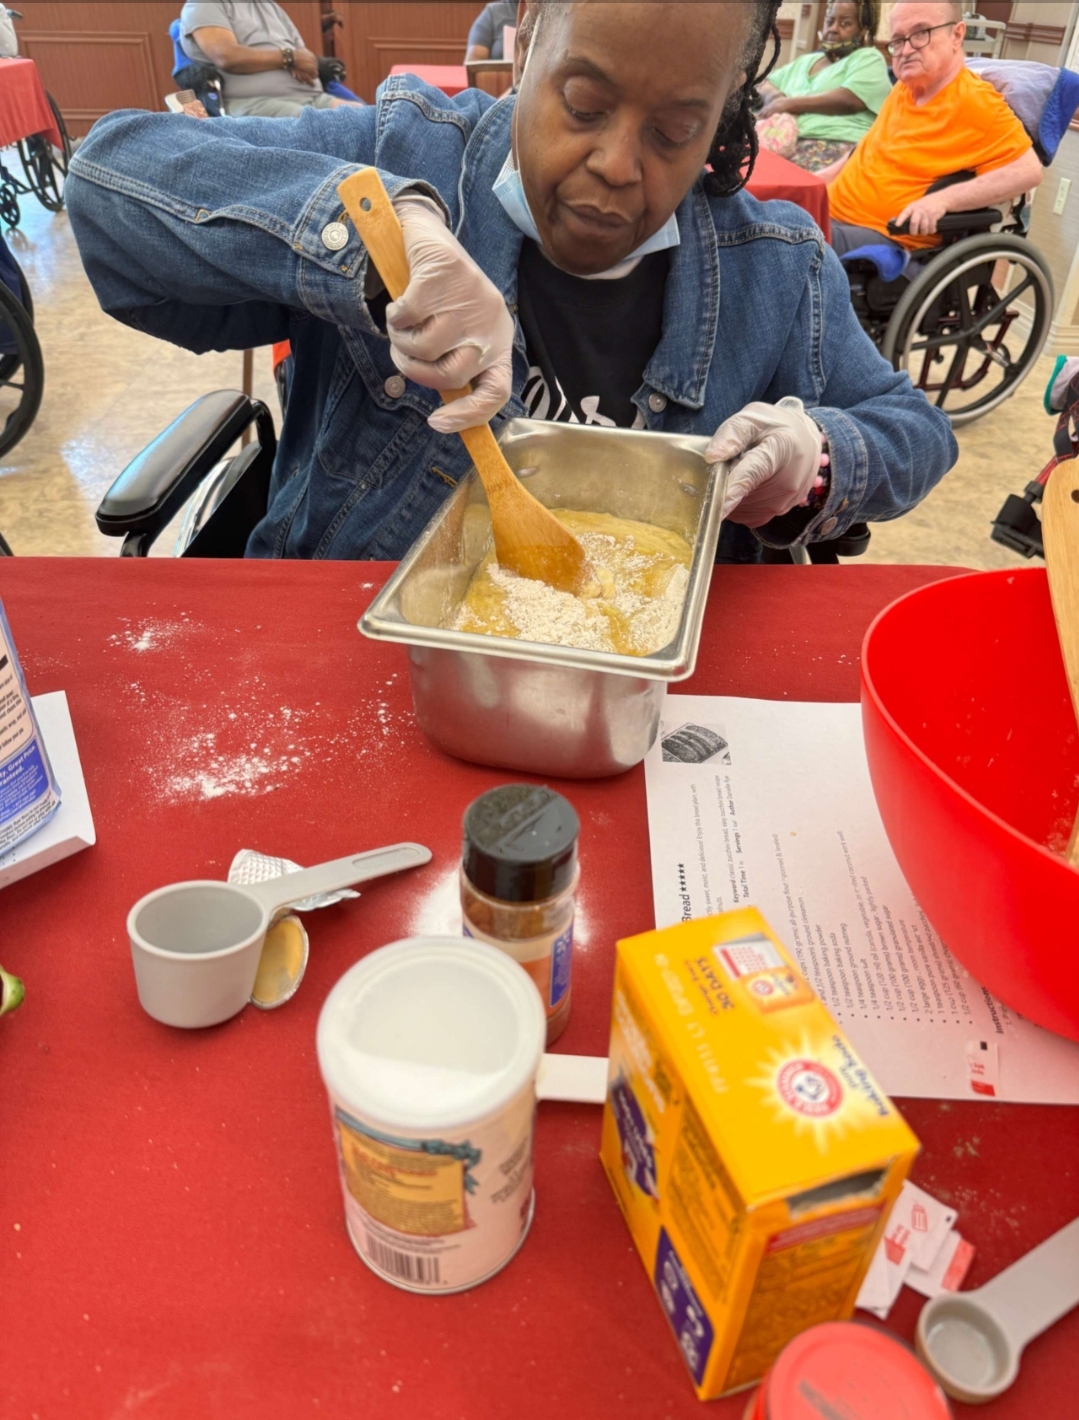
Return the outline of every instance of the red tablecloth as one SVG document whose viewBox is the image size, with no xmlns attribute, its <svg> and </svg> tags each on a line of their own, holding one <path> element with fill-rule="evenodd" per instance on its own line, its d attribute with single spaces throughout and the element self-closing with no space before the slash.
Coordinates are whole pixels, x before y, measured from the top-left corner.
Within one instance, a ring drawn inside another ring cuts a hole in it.
<svg viewBox="0 0 1079 1420">
<path fill-rule="evenodd" d="M 812 216 L 826 237 L 830 240 L 830 224 L 827 185 L 815 174 L 801 168 L 783 157 L 762 149 L 758 155 L 747 189 L 760 200 L 782 199 L 799 205 Z"/>
<path fill-rule="evenodd" d="M 354 622 L 389 569 L 375 564 L 0 560 L 0 589 L 33 691 L 67 690 L 98 828 L 98 846 L 0 892 L 0 960 L 27 980 L 27 1000 L 0 1028 L 0 1416 L 44 1420 L 297 1420 L 302 1417 L 426 1420 L 700 1420 L 701 1410 L 597 1159 L 600 1117 L 597 1108 L 543 1104 L 538 1126 L 536 1219 L 525 1248 L 502 1274 L 471 1293 L 438 1299 L 397 1292 L 365 1269 L 346 1237 L 328 1114 L 314 1054 L 315 1019 L 330 985 L 364 951 L 444 919 L 453 904 L 463 808 L 502 776 L 441 757 L 418 732 L 411 716 L 404 648 L 363 641 Z M 138 1009 L 123 920 L 131 902 L 167 880 L 223 874 L 243 845 L 310 863 L 398 839 L 419 839 L 435 851 L 429 868 L 367 887 L 361 900 L 309 916 L 312 956 L 300 995 L 278 1013 L 247 1012 L 221 1028 L 188 1034 L 158 1026 Z M 831 700 L 857 697 L 857 650 L 866 625 L 881 606 L 944 568 L 717 568 L 693 692 Z M 914 1100 L 902 1108 L 925 1145 L 914 1177 L 959 1210 L 961 1231 L 979 1247 L 972 1282 L 982 1282 L 1078 1212 L 1079 1139 L 1074 1110 Z M 612 781 L 563 785 L 582 816 L 581 932 L 571 1021 L 559 1048 L 584 1054 L 606 1051 L 614 940 L 653 925 L 643 775 L 639 769 Z M 987 1420 L 1066 1420 L 1079 1393 L 1079 1312 L 1030 1345 L 1013 1392 L 983 1412 Z M 909 1338 L 920 1300 L 905 1291 L 891 1319 Z M 746 1397 L 716 1403 L 707 1415 L 738 1420 Z"/>
<path fill-rule="evenodd" d="M 8 146 L 32 134 L 41 133 L 58 149 L 61 145 L 61 137 L 34 62 L 25 58 L 0 58 L 0 148 Z"/>
<path fill-rule="evenodd" d="M 432 86 L 438 88 L 451 97 L 468 88 L 468 75 L 465 65 L 399 64 L 391 67 L 390 74 L 395 75 L 407 73 L 416 75 Z"/>
</svg>

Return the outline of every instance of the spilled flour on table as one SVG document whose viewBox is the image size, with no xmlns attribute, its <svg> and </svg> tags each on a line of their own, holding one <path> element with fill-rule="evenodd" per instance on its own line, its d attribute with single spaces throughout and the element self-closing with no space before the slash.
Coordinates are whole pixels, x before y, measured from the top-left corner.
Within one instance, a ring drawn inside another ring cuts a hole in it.
<svg viewBox="0 0 1079 1420">
<path fill-rule="evenodd" d="M 158 804 L 205 803 L 234 796 L 255 797 L 281 790 L 309 769 L 324 779 L 348 773 L 350 766 L 389 767 L 389 761 L 417 732 L 411 712 L 397 702 L 399 672 L 357 684 L 346 706 L 313 700 L 301 705 L 276 703 L 274 678 L 254 669 L 260 662 L 256 645 L 243 641 L 241 627 L 216 634 L 185 612 L 172 617 L 120 618 L 120 630 L 105 640 L 118 662 L 116 684 L 132 729 L 130 765 Z M 206 639 L 228 647 L 228 683 L 222 684 L 219 655 L 208 659 L 199 652 Z M 163 663 L 176 668 L 163 679 Z"/>
<path fill-rule="evenodd" d="M 129 702 L 147 717 L 143 769 L 152 781 L 152 795 L 160 803 L 207 802 L 231 796 L 255 797 L 278 791 L 310 769 L 323 776 L 329 771 L 340 773 L 343 763 L 371 765 L 375 759 L 395 752 L 413 718 L 384 698 L 396 679 L 390 681 L 358 691 L 355 706 L 343 711 L 314 702 L 306 707 L 267 704 L 269 692 L 261 676 L 242 681 L 220 692 L 220 703 L 190 709 L 161 692 L 148 690 L 138 681 L 124 687 Z"/>
<path fill-rule="evenodd" d="M 125 618 L 121 620 L 123 630 L 108 637 L 107 644 L 141 654 L 146 652 L 167 650 L 181 637 L 190 632 L 200 630 L 199 626 L 191 621 L 187 613 L 181 613 L 179 619 L 169 620 L 158 618 L 134 621 Z"/>
<path fill-rule="evenodd" d="M 194 798 L 208 800 L 231 794 L 255 794 L 275 789 L 283 777 L 310 756 L 310 749 L 293 744 L 289 749 L 298 749 L 297 753 L 273 753 L 268 746 L 250 745 L 249 752 L 236 754 L 220 751 L 217 747 L 217 734 L 211 731 L 195 735 L 181 748 L 181 757 L 190 756 L 192 767 L 167 777 L 164 787 L 169 798 L 176 799 Z"/>
</svg>

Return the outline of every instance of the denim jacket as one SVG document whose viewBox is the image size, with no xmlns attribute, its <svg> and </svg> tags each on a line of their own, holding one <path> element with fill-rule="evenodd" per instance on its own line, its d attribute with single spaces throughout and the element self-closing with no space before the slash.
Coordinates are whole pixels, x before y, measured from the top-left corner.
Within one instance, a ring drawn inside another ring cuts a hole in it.
<svg viewBox="0 0 1079 1420">
<path fill-rule="evenodd" d="M 436 433 L 424 422 L 440 397 L 398 376 L 386 338 L 365 302 L 366 252 L 343 213 L 335 188 L 358 165 L 375 164 L 390 194 L 413 186 L 440 198 L 453 230 L 517 315 L 517 266 L 522 238 L 491 191 L 509 147 L 514 96 L 495 101 L 475 89 L 451 99 L 408 74 L 385 82 L 373 107 L 304 112 L 299 118 L 196 120 L 183 116 L 122 110 L 100 119 L 72 162 L 66 204 L 86 269 L 104 311 L 131 326 L 195 351 L 243 349 L 289 338 L 295 355 L 295 375 L 273 476 L 269 512 L 250 538 L 249 556 L 399 559 L 470 465 L 459 438 Z M 838 536 L 851 522 L 895 518 L 921 500 L 954 462 L 957 450 L 946 419 L 879 355 L 853 316 L 843 269 L 807 213 L 788 203 L 709 197 L 698 181 L 677 209 L 681 243 L 671 251 L 661 336 L 634 400 L 649 429 L 707 435 L 748 402 L 798 395 L 826 433 L 831 447 L 831 489 L 825 505 L 811 518 L 776 519 L 760 535 L 775 546 Z M 513 395 L 501 415 L 520 415 L 528 361 L 518 319 L 513 364 Z"/>
</svg>

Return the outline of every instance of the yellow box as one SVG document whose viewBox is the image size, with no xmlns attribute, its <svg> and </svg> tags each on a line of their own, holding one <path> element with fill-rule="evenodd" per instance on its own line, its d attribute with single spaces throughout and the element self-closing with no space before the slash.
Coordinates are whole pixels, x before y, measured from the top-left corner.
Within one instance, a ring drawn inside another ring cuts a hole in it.
<svg viewBox="0 0 1079 1420">
<path fill-rule="evenodd" d="M 610 1055 L 609 1085 L 600 1157 L 702 1400 L 755 1383 L 787 1342 L 808 1326 L 850 1316 L 864 1275 L 919 1145 L 757 910 L 749 907 L 618 942 Z"/>
</svg>

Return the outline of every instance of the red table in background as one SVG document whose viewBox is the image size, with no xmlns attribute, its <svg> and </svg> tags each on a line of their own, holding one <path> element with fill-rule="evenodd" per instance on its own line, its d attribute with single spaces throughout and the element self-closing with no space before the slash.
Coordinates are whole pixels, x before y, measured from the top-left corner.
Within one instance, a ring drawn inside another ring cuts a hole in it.
<svg viewBox="0 0 1079 1420">
<path fill-rule="evenodd" d="M 62 146 L 61 136 L 33 60 L 22 58 L 0 58 L 0 148 L 9 146 L 35 133 L 42 133 L 56 149 Z"/>
<path fill-rule="evenodd" d="M 390 75 L 413 74 L 452 97 L 469 87 L 467 71 L 463 65 L 396 64 L 390 70 Z"/>
<path fill-rule="evenodd" d="M 544 1104 L 538 1114 L 536 1223 L 519 1256 L 491 1282 L 460 1296 L 434 1298 L 398 1292 L 366 1270 L 345 1234 L 329 1114 L 313 1051 L 316 1017 L 331 984 L 365 951 L 418 930 L 443 928 L 454 912 L 462 811 L 475 796 L 507 776 L 444 758 L 418 732 L 410 710 L 405 649 L 361 639 L 354 622 L 391 569 L 379 564 L 20 559 L 0 561 L 0 590 L 33 692 L 67 690 L 98 830 L 98 846 L 0 892 L 0 961 L 27 981 L 26 1004 L 0 1023 L 0 1408 L 4 1420 L 304 1420 L 551 1420 L 739 1420 L 745 1395 L 701 1409 L 597 1159 L 601 1115 L 596 1107 Z M 361 900 L 309 915 L 311 962 L 298 997 L 277 1013 L 250 1010 L 218 1029 L 187 1033 L 158 1026 L 138 1008 L 124 924 L 129 905 L 168 880 L 224 875 L 235 850 L 245 846 L 309 863 L 404 838 L 428 843 L 436 856 L 425 870 L 366 886 Z M 948 568 L 717 568 L 697 671 L 685 692 L 819 700 L 856 699 L 858 646 L 870 618 L 890 600 Z M 958 1207 L 960 1229 L 979 1248 L 970 1284 L 985 1281 L 1078 1212 L 1079 1139 L 1074 1110 L 992 1103 L 908 1101 L 901 1107 L 925 1145 L 913 1175 L 928 1191 Z M 606 1052 L 614 941 L 653 925 L 643 772 L 562 786 L 582 816 L 580 926 L 571 1022 L 558 1048 L 577 1053 Z M 986 1420 L 1066 1420 L 1079 1392 L 1079 1312 L 1030 1345 L 1014 1390 L 982 1412 Z M 921 1299 L 904 1291 L 890 1325 L 909 1339 Z"/>
<path fill-rule="evenodd" d="M 750 193 L 762 201 L 780 199 L 792 202 L 800 206 L 814 218 L 826 238 L 830 240 L 830 223 L 827 186 L 816 174 L 799 167 L 787 159 L 761 148 L 751 178 L 747 186 Z"/>
</svg>

